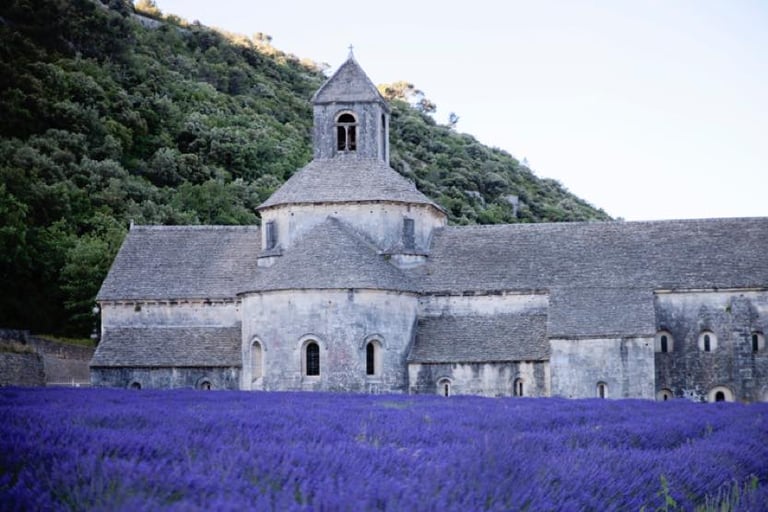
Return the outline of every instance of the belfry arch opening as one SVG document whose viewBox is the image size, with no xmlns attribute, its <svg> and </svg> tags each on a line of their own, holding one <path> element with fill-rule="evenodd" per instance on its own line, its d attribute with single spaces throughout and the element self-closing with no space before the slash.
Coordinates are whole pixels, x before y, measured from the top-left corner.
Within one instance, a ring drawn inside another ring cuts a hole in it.
<svg viewBox="0 0 768 512">
<path fill-rule="evenodd" d="M 342 152 L 354 152 L 357 148 L 357 119 L 350 113 L 342 113 L 337 117 L 336 124 L 337 151 Z"/>
</svg>

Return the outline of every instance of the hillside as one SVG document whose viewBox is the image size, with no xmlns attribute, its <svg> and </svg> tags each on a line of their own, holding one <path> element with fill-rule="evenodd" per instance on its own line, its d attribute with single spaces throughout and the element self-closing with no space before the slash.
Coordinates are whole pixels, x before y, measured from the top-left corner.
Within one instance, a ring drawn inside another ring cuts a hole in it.
<svg viewBox="0 0 768 512">
<path fill-rule="evenodd" d="M 131 3 L 121 0 L 7 0 L 0 7 L 0 280 L 6 292 L 0 298 L 0 326 L 71 335 L 87 335 L 93 327 L 92 302 L 131 221 L 143 224 L 258 224 L 254 208 L 311 158 L 311 96 L 325 78 L 319 66 L 275 49 L 261 32 L 252 39 L 223 33 L 167 15 L 161 22 L 135 16 Z M 540 179 L 508 153 L 479 144 L 473 137 L 436 124 L 430 116 L 400 100 L 392 103 L 392 166 L 448 210 L 452 223 L 538 222 L 607 219 L 607 215 L 571 194 L 555 181 Z"/>
</svg>

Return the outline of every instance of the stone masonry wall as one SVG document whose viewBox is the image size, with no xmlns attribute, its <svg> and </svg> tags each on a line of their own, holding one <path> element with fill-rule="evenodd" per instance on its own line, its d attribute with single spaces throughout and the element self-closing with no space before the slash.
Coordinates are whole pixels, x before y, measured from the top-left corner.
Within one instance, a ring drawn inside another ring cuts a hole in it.
<svg viewBox="0 0 768 512">
<path fill-rule="evenodd" d="M 757 351 L 752 351 L 752 333 L 764 336 L 768 329 L 768 293 L 763 291 L 743 292 L 712 292 L 669 293 L 657 294 L 655 302 L 658 329 L 669 334 L 669 351 L 663 354 L 658 348 L 655 355 L 656 365 L 656 391 L 669 390 L 673 397 L 682 397 L 697 401 L 707 401 L 714 388 L 729 390 L 734 400 L 748 402 L 768 400 L 768 351 L 764 345 Z M 704 331 L 712 334 L 712 349 L 707 352 L 700 347 L 699 339 Z"/>
<path fill-rule="evenodd" d="M 90 379 L 88 366 L 94 352 L 93 348 L 52 341 L 31 335 L 26 331 L 18 330 L 0 329 L 0 340 L 25 348 L 30 353 L 21 353 L 5 352 L 1 353 L 3 360 L 0 369 L 2 385 L 28 385 L 32 386 L 55 385 L 74 385 L 78 386 L 89 385 Z"/>
<path fill-rule="evenodd" d="M 36 353 L 24 353 L 0 352 L 0 386 L 45 386 L 45 375 L 43 369 L 43 362 L 41 356 Z"/>
</svg>

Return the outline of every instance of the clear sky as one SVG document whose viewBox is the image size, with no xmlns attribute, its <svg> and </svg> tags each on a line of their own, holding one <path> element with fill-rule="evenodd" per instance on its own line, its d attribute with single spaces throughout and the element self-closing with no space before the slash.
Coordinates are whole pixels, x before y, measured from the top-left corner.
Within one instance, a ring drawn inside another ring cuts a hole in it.
<svg viewBox="0 0 768 512">
<path fill-rule="evenodd" d="M 768 0 L 448 0 L 429 2 L 390 0 L 386 2 L 338 1 L 155 0 L 162 12 L 248 36 L 261 31 L 272 36 L 275 48 L 337 68 L 345 59 L 352 43 L 356 58 L 374 83 L 410 81 L 439 107 L 434 119 L 444 124 L 452 111 L 460 117 L 457 128 L 526 161 L 538 176 L 557 180 L 574 193 L 613 216 L 634 220 L 768 215 Z"/>
</svg>

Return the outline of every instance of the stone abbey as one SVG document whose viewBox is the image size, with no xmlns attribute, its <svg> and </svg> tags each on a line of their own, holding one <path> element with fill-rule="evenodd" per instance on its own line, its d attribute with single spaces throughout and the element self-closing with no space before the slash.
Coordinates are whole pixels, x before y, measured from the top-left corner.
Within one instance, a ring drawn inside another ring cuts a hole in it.
<svg viewBox="0 0 768 512">
<path fill-rule="evenodd" d="M 317 390 L 342 392 L 470 394 L 498 396 L 635 398 L 768 401 L 768 352 L 764 343 L 768 322 L 768 218 L 463 226 L 447 226 L 447 213 L 389 166 L 389 106 L 351 55 L 314 95 L 314 158 L 258 207 L 262 226 L 132 226 L 98 295 L 101 312 L 101 341 L 91 362 L 91 379 L 94 386 L 263 390 Z"/>
</svg>

